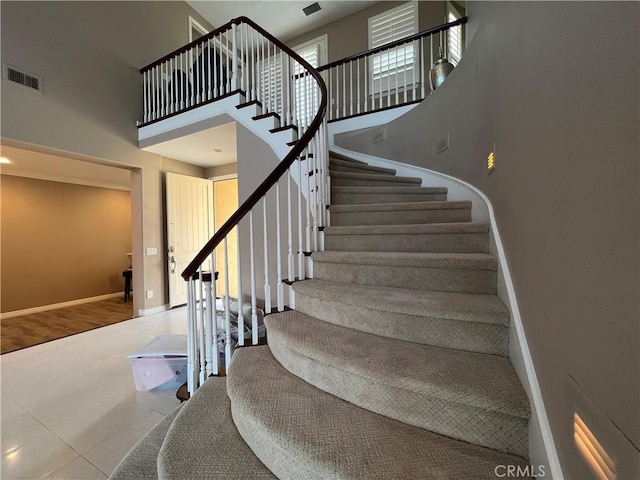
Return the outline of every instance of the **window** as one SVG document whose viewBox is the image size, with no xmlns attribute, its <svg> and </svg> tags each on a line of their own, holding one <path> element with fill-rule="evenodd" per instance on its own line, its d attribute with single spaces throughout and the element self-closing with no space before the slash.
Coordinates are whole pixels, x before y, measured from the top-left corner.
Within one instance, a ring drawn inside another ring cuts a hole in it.
<svg viewBox="0 0 640 480">
<path fill-rule="evenodd" d="M 398 90 L 413 84 L 417 79 L 419 68 L 418 44 L 414 42 L 383 51 L 373 56 L 370 61 L 370 78 L 371 92 L 376 95 L 393 89 Z M 417 2 L 408 2 L 369 19 L 369 49 L 375 48 L 417 33 L 418 29 L 418 7 Z"/>
<path fill-rule="evenodd" d="M 462 55 L 462 26 L 458 26 L 448 30 L 447 33 L 447 52 L 446 52 L 449 62 L 456 66 Z M 462 17 L 453 7 L 450 2 L 447 5 L 447 23 L 451 23 Z"/>
<path fill-rule="evenodd" d="M 297 115 L 303 125 L 308 125 L 314 117 L 317 111 L 319 103 L 319 90 L 315 88 L 316 84 L 315 80 L 310 76 L 297 77 L 303 70 L 297 63 L 293 73 L 296 77 L 294 82 L 294 92 Z M 316 68 L 322 65 L 326 62 L 327 41 L 327 36 L 324 35 L 292 49 L 313 67 Z"/>
</svg>

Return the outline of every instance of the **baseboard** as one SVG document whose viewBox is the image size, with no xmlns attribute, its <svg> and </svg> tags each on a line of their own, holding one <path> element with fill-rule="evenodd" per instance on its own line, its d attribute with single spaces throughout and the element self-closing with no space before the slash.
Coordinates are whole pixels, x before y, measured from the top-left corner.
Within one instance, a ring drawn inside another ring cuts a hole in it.
<svg viewBox="0 0 640 480">
<path fill-rule="evenodd" d="M 139 309 L 138 312 L 138 316 L 145 316 L 163 312 L 169 310 L 169 306 L 170 305 L 167 304 L 147 309 Z"/>
<path fill-rule="evenodd" d="M 545 407 L 530 351 L 528 345 L 504 249 L 500 237 L 492 205 L 488 197 L 474 186 L 454 177 L 427 169 L 361 153 L 347 150 L 334 144 L 330 148 L 337 152 L 365 162 L 373 166 L 396 168 L 397 174 L 424 178 L 422 186 L 436 186 L 433 177 L 444 180 L 447 187 L 462 187 L 469 191 L 474 208 L 478 205 L 485 209 L 482 216 L 486 215 L 489 222 L 500 269 L 506 289 L 506 303 L 512 315 L 512 320 L 520 350 L 520 359 L 524 371 L 514 364 L 517 374 L 530 396 L 530 400 L 534 411 L 531 420 L 536 422 L 543 445 L 550 472 L 551 478 L 558 479 L 563 478 L 562 470 Z"/>
<path fill-rule="evenodd" d="M 91 297 L 84 298 L 70 301 L 46 305 L 20 310 L 2 313 L 0 315 L 3 319 L 38 313 L 52 310 L 85 304 L 124 296 L 123 291 L 114 293 Z"/>
</svg>

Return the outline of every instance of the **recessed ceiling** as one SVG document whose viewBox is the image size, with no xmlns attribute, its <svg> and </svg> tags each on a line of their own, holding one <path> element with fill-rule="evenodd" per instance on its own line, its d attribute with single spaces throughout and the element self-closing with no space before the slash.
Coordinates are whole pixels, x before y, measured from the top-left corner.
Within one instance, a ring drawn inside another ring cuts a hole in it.
<svg viewBox="0 0 640 480">
<path fill-rule="evenodd" d="M 216 28 L 239 16 L 246 16 L 255 22 L 282 41 L 287 41 L 304 33 L 323 26 L 379 2 L 375 1 L 318 0 L 321 10 L 306 17 L 302 9 L 312 4 L 315 0 L 293 1 L 273 1 L 269 0 L 257 1 L 195 1 L 186 1 L 211 24 Z"/>
<path fill-rule="evenodd" d="M 163 156 L 203 167 L 210 167 L 237 162 L 236 127 L 236 122 L 231 122 L 216 127 L 203 130 L 149 146 L 143 149 Z"/>
</svg>

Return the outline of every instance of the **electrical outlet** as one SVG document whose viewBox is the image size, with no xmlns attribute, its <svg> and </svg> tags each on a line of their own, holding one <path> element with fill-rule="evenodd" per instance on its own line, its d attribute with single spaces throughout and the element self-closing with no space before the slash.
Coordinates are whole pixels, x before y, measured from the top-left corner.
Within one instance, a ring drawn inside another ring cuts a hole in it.
<svg viewBox="0 0 640 480">
<path fill-rule="evenodd" d="M 154 298 L 154 291 L 152 290 L 146 290 L 146 299 L 150 299 Z"/>
</svg>

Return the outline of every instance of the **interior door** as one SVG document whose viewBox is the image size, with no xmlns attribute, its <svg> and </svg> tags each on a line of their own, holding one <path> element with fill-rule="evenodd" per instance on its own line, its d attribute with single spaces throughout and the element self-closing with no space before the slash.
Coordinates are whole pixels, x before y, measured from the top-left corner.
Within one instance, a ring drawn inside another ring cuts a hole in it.
<svg viewBox="0 0 640 480">
<path fill-rule="evenodd" d="M 169 303 L 171 307 L 187 304 L 187 296 L 186 281 L 182 278 L 181 274 L 197 253 L 211 237 L 214 232 L 213 183 L 209 180 L 166 172 L 166 208 L 167 220 Z M 209 261 L 202 267 L 206 270 L 210 269 Z"/>
</svg>

